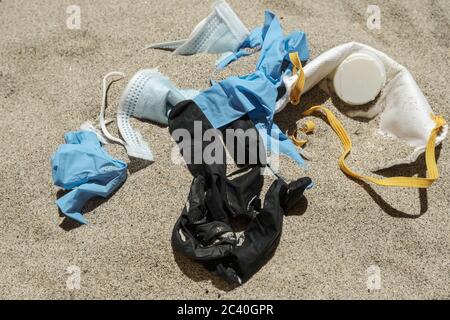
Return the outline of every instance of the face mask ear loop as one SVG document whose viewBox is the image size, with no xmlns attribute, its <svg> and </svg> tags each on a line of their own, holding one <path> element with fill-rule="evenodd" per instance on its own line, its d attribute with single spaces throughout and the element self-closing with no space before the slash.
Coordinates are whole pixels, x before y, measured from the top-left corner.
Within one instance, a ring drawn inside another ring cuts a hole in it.
<svg viewBox="0 0 450 320">
<path fill-rule="evenodd" d="M 103 83 L 102 94 L 103 92 L 102 102 L 99 119 L 100 125 L 102 132 L 108 140 L 115 142 L 122 145 L 126 145 L 124 141 L 111 135 L 107 129 L 106 127 L 105 118 L 105 113 L 107 101 L 107 94 L 110 84 L 121 79 L 125 76 L 125 74 L 121 72 L 109 72 L 103 79 Z M 114 76 L 118 76 L 121 78 L 120 79 L 116 79 L 110 82 L 111 83 L 108 82 L 109 78 Z"/>
<path fill-rule="evenodd" d="M 298 74 L 298 79 L 292 90 L 290 94 L 290 102 L 294 105 L 298 105 L 300 102 L 300 97 L 303 91 L 305 84 L 305 74 L 299 57 L 298 52 L 293 52 L 289 54 L 290 59 L 293 65 L 292 74 Z"/>
</svg>

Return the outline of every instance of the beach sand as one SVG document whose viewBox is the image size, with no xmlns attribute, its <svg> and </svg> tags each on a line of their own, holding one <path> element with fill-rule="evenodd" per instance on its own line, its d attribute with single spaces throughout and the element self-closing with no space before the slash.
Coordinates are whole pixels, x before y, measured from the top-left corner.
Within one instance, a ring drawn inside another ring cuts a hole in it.
<svg viewBox="0 0 450 320">
<path fill-rule="evenodd" d="M 345 176 L 336 165 L 342 146 L 329 126 L 319 118 L 314 118 L 317 128 L 305 149 L 311 157 L 307 173 L 284 158 L 280 169 L 286 178 L 293 179 L 308 174 L 317 186 L 306 193 L 306 199 L 293 215 L 286 217 L 279 247 L 271 260 L 244 285 L 235 288 L 172 250 L 170 239 L 173 226 L 183 208 L 192 178 L 184 166 L 173 164 L 169 154 L 175 146 L 166 128 L 137 120 L 133 122 L 150 144 L 157 160 L 151 165 L 131 174 L 125 184 L 109 199 L 90 201 L 85 210 L 89 225 L 81 226 L 61 217 L 54 202 L 61 193 L 52 183 L 50 157 L 63 140 L 64 132 L 77 129 L 85 121 L 96 121 L 100 109 L 102 76 L 113 70 L 124 71 L 128 78 L 112 85 L 106 117 L 114 119 L 119 97 L 129 78 L 140 68 L 157 68 L 179 87 L 201 89 L 208 87 L 216 55 L 174 56 L 167 52 L 141 49 L 150 43 L 185 38 L 197 23 L 210 12 L 209 1 L 122 1 L 50 1 L 0 0 L 0 182 L 0 299 L 85 299 L 89 298 L 186 299 L 383 299 L 450 299 L 449 211 L 450 193 L 450 151 L 446 140 L 438 149 L 441 178 L 428 190 L 377 187 L 356 182 Z M 368 44 L 386 53 L 410 70 L 436 113 L 450 120 L 450 20 L 450 2 L 446 0 L 406 1 L 376 1 L 381 10 L 381 30 L 369 30 L 366 25 L 366 11 L 369 1 L 328 1 L 320 0 L 246 1 L 228 0 L 249 29 L 262 25 L 264 9 L 271 10 L 279 16 L 286 33 L 299 29 L 307 31 L 312 58 L 341 43 L 356 41 Z M 322 103 L 335 111 L 353 139 L 354 149 L 347 163 L 365 174 L 384 161 L 405 155 L 411 150 L 397 141 L 384 142 L 376 133 L 378 120 L 368 123 L 352 120 L 335 108 L 333 100 L 317 87 L 303 97 L 302 107 Z M 289 106 L 275 118 L 283 129 L 304 122 L 297 107 Z M 71 30 L 66 27 L 66 7 L 75 3 L 81 8 L 81 30 Z M 424 163 L 422 159 L 413 165 L 384 172 L 386 176 L 399 174 L 424 176 Z M 367 290 L 369 266 L 379 267 L 382 287 L 378 290 Z M 253 56 L 230 67 L 229 74 L 252 72 L 257 56 Z M 80 267 L 80 290 L 68 290 L 68 266 Z M 107 144 L 106 149 L 117 158 L 129 161 L 121 146 Z M 116 124 L 111 124 L 111 131 L 117 134 Z"/>
</svg>

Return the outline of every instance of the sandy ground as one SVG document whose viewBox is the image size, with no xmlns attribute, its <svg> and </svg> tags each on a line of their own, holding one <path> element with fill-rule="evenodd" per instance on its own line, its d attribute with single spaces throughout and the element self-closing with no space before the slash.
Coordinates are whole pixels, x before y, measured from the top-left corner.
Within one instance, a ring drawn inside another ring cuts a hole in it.
<svg viewBox="0 0 450 320">
<path fill-rule="evenodd" d="M 186 37 L 199 20 L 206 16 L 210 10 L 207 1 L 81 1 L 52 1 L 0 0 L 0 159 L 0 298 L 103 298 L 174 299 L 178 298 L 223 299 L 245 298 L 308 299 L 450 298 L 449 249 L 450 155 L 447 142 L 440 148 L 439 166 L 442 178 L 426 191 L 397 188 L 389 189 L 365 185 L 350 180 L 337 169 L 337 158 L 341 151 L 341 145 L 325 122 L 316 119 L 317 129 L 306 149 L 312 157 L 307 173 L 318 185 L 307 193 L 307 199 L 295 214 L 286 218 L 281 242 L 274 256 L 251 280 L 241 287 L 232 287 L 185 258 L 173 253 L 170 240 L 173 225 L 180 213 L 188 193 L 191 176 L 185 168 L 170 161 L 170 152 L 174 146 L 166 128 L 137 121 L 136 125 L 150 143 L 156 157 L 154 164 L 131 175 L 119 191 L 107 201 L 93 201 L 85 208 L 89 226 L 79 226 L 62 218 L 54 204 L 59 189 L 52 184 L 49 158 L 63 140 L 64 132 L 77 129 L 85 120 L 95 121 L 99 111 L 102 76 L 112 70 L 122 70 L 130 77 L 140 68 L 157 67 L 179 86 L 200 89 L 207 87 L 215 56 L 175 57 L 166 52 L 139 50 L 148 43 Z M 387 53 L 410 70 L 436 113 L 450 119 L 449 31 L 450 1 L 378 1 L 382 14 L 382 28 L 378 32 L 367 29 L 365 14 L 369 1 L 325 1 L 317 0 L 287 1 L 229 1 L 231 5 L 250 29 L 262 24 L 264 9 L 270 9 L 280 17 L 286 33 L 301 28 L 308 33 L 312 58 L 335 45 L 350 41 L 364 42 Z M 409 151 L 397 143 L 382 144 L 376 134 L 376 122 L 365 123 L 352 120 L 337 112 L 352 136 L 355 148 L 349 162 L 355 168 L 366 173 L 381 162 Z M 66 29 L 66 7 L 75 3 L 81 7 L 81 30 Z M 304 96 L 302 106 L 323 103 L 336 111 L 332 100 L 317 88 Z M 381 273 L 381 290 L 368 292 L 366 270 L 372 265 L 379 266 Z M 68 291 L 66 267 L 77 265 L 81 270 L 81 289 Z M 276 120 L 285 129 L 301 118 L 298 109 L 290 105 Z M 413 165 L 385 172 L 386 176 L 397 174 L 424 175 L 423 159 Z M 112 86 L 108 117 L 114 118 L 118 98 L 127 81 L 123 81 Z M 235 64 L 228 72 L 243 73 L 253 70 L 253 57 Z M 283 160 L 282 171 L 290 179 L 305 174 L 294 165 Z M 108 145 L 107 150 L 124 161 L 128 159 L 121 147 Z"/>
</svg>

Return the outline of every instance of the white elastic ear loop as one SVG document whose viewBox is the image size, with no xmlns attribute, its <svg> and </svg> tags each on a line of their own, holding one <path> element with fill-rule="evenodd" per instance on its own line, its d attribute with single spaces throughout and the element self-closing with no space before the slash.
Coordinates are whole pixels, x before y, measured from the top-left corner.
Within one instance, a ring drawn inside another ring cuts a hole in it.
<svg viewBox="0 0 450 320">
<path fill-rule="evenodd" d="M 103 79 L 103 86 L 102 91 L 103 93 L 102 102 L 99 119 L 100 125 L 102 132 L 108 140 L 118 143 L 125 146 L 125 142 L 121 139 L 117 138 L 110 134 L 106 127 L 105 118 L 105 114 L 107 98 L 107 93 L 109 86 L 111 83 L 119 80 L 125 77 L 125 74 L 121 72 L 109 72 Z M 107 80 L 111 77 L 115 77 L 113 76 L 118 76 L 121 78 L 113 80 L 110 84 Z"/>
</svg>

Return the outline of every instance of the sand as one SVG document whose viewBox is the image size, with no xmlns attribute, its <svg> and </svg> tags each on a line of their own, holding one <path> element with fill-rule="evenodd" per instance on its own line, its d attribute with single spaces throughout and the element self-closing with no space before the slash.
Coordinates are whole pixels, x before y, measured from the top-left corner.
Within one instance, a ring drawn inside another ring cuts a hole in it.
<svg viewBox="0 0 450 320">
<path fill-rule="evenodd" d="M 51 179 L 50 156 L 62 142 L 65 131 L 76 130 L 85 120 L 96 121 L 100 106 L 102 77 L 109 71 L 120 70 L 130 77 L 139 69 L 157 67 L 180 87 L 205 88 L 216 57 L 212 55 L 177 57 L 161 51 L 140 51 L 144 46 L 153 42 L 186 37 L 199 20 L 209 13 L 208 1 L 98 1 L 76 0 L 81 9 L 81 30 L 69 30 L 66 26 L 66 7 L 75 1 L 50 1 L 0 0 L 0 182 L 0 299 L 85 299 L 89 298 L 156 299 L 198 298 L 203 299 L 416 299 L 450 299 L 449 254 L 450 152 L 446 141 L 439 150 L 439 167 L 442 177 L 428 190 L 374 187 L 350 180 L 336 167 L 341 145 L 325 122 L 315 118 L 317 129 L 306 148 L 312 159 L 306 173 L 284 158 L 281 171 L 289 179 L 308 174 L 315 182 L 317 187 L 307 192 L 307 198 L 294 214 L 286 218 L 281 242 L 274 256 L 250 281 L 239 287 L 230 286 L 198 265 L 172 251 L 170 240 L 172 228 L 185 202 L 191 179 L 187 169 L 170 161 L 170 151 L 175 147 L 166 128 L 138 121 L 133 122 L 150 143 L 156 158 L 155 164 L 131 174 L 125 184 L 109 200 L 93 200 L 85 209 L 90 225 L 80 226 L 61 217 L 55 204 L 58 192 Z M 365 14 L 369 1 L 328 1 L 313 0 L 291 1 L 229 1 L 231 5 L 250 29 L 262 24 L 264 9 L 270 9 L 280 17 L 286 33 L 300 28 L 307 32 L 313 58 L 325 50 L 344 42 L 359 41 L 384 51 L 411 71 L 435 112 L 450 119 L 450 65 L 450 1 L 377 1 L 382 13 L 381 30 L 368 30 Z M 407 148 L 396 142 L 381 144 L 376 135 L 376 122 L 368 124 L 352 120 L 335 111 L 353 137 L 355 148 L 349 162 L 354 168 L 366 173 L 383 161 L 407 152 Z M 303 96 L 302 106 L 321 102 L 336 111 L 333 100 L 318 88 Z M 290 106 L 275 119 L 284 129 L 302 120 L 297 108 Z M 81 269 L 80 289 L 68 290 L 66 269 L 73 264 Z M 367 269 L 373 265 L 380 267 L 381 290 L 367 289 Z M 112 85 L 108 118 L 114 118 L 118 99 L 127 81 Z M 384 174 L 423 174 L 423 160 L 410 166 L 389 171 Z M 233 66 L 233 73 L 251 72 L 254 61 L 252 57 Z M 126 161 L 126 153 L 118 146 L 108 145 L 106 150 Z"/>
</svg>

